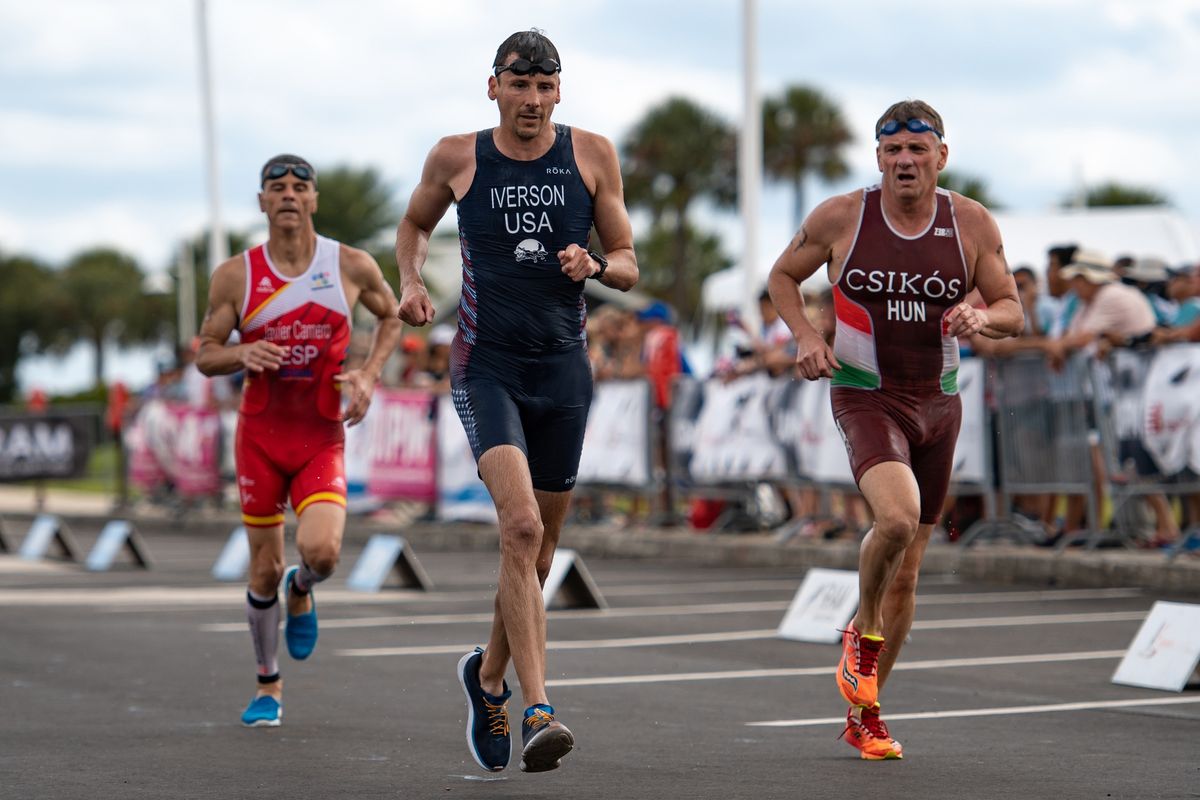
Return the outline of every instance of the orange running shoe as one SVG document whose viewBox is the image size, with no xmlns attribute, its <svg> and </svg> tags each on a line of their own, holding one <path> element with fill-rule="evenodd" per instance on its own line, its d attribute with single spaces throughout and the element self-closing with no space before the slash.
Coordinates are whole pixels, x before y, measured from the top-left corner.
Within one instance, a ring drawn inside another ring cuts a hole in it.
<svg viewBox="0 0 1200 800">
<path fill-rule="evenodd" d="M 848 709 L 846 726 L 839 738 L 844 736 L 847 742 L 860 752 L 860 758 L 866 760 L 894 760 L 903 758 L 903 748 L 897 741 L 891 738 L 886 726 L 880 716 L 880 706 L 876 704 L 870 708 L 861 708 L 861 716 L 855 717 L 856 706 Z"/>
<path fill-rule="evenodd" d="M 878 698 L 877 661 L 884 644 L 883 636 L 860 635 L 851 623 L 843 633 L 843 652 L 835 675 L 840 694 L 852 705 L 866 707 L 874 706 Z"/>
</svg>

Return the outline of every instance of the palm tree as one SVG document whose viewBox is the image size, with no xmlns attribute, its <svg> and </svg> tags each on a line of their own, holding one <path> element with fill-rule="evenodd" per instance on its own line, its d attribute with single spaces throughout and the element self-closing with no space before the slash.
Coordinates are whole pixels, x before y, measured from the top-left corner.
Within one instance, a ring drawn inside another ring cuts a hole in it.
<svg viewBox="0 0 1200 800">
<path fill-rule="evenodd" d="M 689 268 L 689 243 L 694 239 L 687 215 L 697 200 L 707 199 L 719 206 L 731 206 L 736 200 L 736 167 L 734 133 L 730 126 L 716 114 L 685 98 L 672 97 L 650 110 L 634 127 L 623 143 L 623 166 L 626 201 L 631 207 L 645 209 L 651 216 L 653 228 L 665 227 L 671 231 L 671 244 L 668 265 L 670 272 L 669 299 L 684 319 L 690 318 L 694 308 L 689 285 L 694 278 Z M 662 266 L 647 260 L 641 265 L 649 277 Z"/>
<path fill-rule="evenodd" d="M 1156 190 L 1150 188 L 1124 185 L 1114 181 L 1101 184 L 1091 187 L 1087 190 L 1085 203 L 1089 207 L 1155 205 L 1168 205 L 1169 201 L 1167 197 Z"/>
<path fill-rule="evenodd" d="M 700 306 L 702 281 L 708 276 L 732 265 L 732 260 L 722 250 L 720 237 L 713 233 L 701 231 L 689 224 L 686 229 L 686 261 L 689 279 L 686 284 L 686 306 L 675 306 L 682 311 L 687 308 L 689 316 Z M 658 264 L 670 263 L 677 246 L 677 231 L 661 226 L 656 226 L 636 242 L 639 263 Z M 661 270 L 652 270 L 643 274 L 638 286 L 639 290 L 656 297 L 670 298 L 674 289 L 672 273 Z"/>
<path fill-rule="evenodd" d="M 62 310 L 55 306 L 56 274 L 47 266 L 30 258 L 0 255 L 0 272 L 5 278 L 0 284 L 0 405 L 15 401 L 17 387 L 16 370 L 20 358 L 23 354 L 53 338 Z"/>
<path fill-rule="evenodd" d="M 314 216 L 314 225 L 321 234 L 355 247 L 367 247 L 382 231 L 394 229 L 399 219 L 399 213 L 394 205 L 392 189 L 384 182 L 380 173 L 374 168 L 356 169 L 345 165 L 318 172 L 318 210 Z"/>
<path fill-rule="evenodd" d="M 768 176 L 791 185 L 794 199 L 794 228 L 798 230 L 803 220 L 805 208 L 803 181 L 810 172 L 827 183 L 846 176 L 850 171 L 840 152 L 853 138 L 839 108 L 817 89 L 802 85 L 786 87 L 780 96 L 766 98 L 763 103 L 763 150 L 765 170 Z"/>
<path fill-rule="evenodd" d="M 58 283 L 59 294 L 64 304 L 63 320 L 68 322 L 59 328 L 52 349 L 67 350 L 80 338 L 89 339 L 96 351 L 94 385 L 102 386 L 104 366 L 104 344 L 110 340 L 122 344 L 146 343 L 161 340 L 171 327 L 167 297 L 146 294 L 143 290 L 144 273 L 131 257 L 110 248 L 96 248 L 76 255 L 61 272 Z"/>
</svg>

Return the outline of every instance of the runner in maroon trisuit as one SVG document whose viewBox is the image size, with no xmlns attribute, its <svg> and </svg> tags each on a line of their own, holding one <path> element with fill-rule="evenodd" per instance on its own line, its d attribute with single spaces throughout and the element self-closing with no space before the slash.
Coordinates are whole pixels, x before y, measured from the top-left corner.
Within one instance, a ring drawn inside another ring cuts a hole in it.
<svg viewBox="0 0 1200 800">
<path fill-rule="evenodd" d="M 833 415 L 843 436 L 856 482 L 873 512 L 875 524 L 862 543 L 859 561 L 860 605 L 843 638 L 843 655 L 836 674 L 840 692 L 851 705 L 847 718 L 847 739 L 865 759 L 901 758 L 902 750 L 879 717 L 879 692 L 912 625 L 918 570 L 947 492 L 961 413 L 957 387 L 958 337 L 978 333 L 995 339 L 1016 335 L 1023 327 L 1023 314 L 996 223 L 982 204 L 936 186 L 948 154 L 941 116 L 925 102 L 912 100 L 894 104 L 876 122 L 877 162 L 883 176 L 880 185 L 831 198 L 816 208 L 773 267 L 768 284 L 773 302 L 797 340 L 797 369 L 805 379 L 831 378 Z M 799 284 L 827 263 L 838 323 L 832 348 L 806 318 Z M 987 306 L 975 309 L 963 299 L 974 288 Z"/>
</svg>

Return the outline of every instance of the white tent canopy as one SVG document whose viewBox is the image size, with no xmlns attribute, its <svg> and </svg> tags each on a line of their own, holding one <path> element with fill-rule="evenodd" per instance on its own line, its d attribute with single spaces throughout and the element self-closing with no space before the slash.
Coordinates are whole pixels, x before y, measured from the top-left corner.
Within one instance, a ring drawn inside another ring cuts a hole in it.
<svg viewBox="0 0 1200 800">
<path fill-rule="evenodd" d="M 1012 268 L 1026 264 L 1040 274 L 1044 271 L 1048 247 L 1065 244 L 1075 244 L 1098 250 L 1112 258 L 1124 255 L 1139 257 L 1154 256 L 1174 265 L 1200 262 L 1200 231 L 1176 210 L 1158 206 L 1058 209 L 1041 212 L 995 212 L 994 216 L 1001 230 L 1008 262 Z M 733 267 L 713 274 L 705 279 L 702 289 L 702 306 L 706 312 L 720 312 L 739 307 L 744 290 L 741 267 Z M 821 269 L 805 286 L 818 291 L 827 285 L 825 271 Z M 764 286 L 769 265 L 763 265 L 761 282 Z"/>
<path fill-rule="evenodd" d="M 1028 265 L 1040 274 L 1044 271 L 1047 249 L 1054 245 L 1074 244 L 1097 250 L 1111 258 L 1127 255 L 1137 258 L 1151 256 L 1164 259 L 1170 266 L 1200 261 L 1200 237 L 1197 230 L 1178 212 L 1167 207 L 1126 207 L 1066 209 L 1037 213 L 998 212 L 994 214 L 1000 228 L 1010 266 Z"/>
</svg>

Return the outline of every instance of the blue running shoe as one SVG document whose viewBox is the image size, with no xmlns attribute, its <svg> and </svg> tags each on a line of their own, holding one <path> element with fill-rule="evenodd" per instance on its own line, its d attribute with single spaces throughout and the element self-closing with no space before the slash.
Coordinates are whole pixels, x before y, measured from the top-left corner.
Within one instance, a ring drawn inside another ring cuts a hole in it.
<svg viewBox="0 0 1200 800">
<path fill-rule="evenodd" d="M 506 703 L 512 694 L 506 683 L 502 684 L 505 692 L 499 697 L 491 696 L 482 689 L 479 676 L 484 650 L 478 647 L 462 657 L 458 663 L 458 677 L 468 701 L 468 715 L 466 733 L 468 748 L 476 762 L 486 771 L 501 771 L 508 765 L 511 753 L 511 740 Z"/>
<path fill-rule="evenodd" d="M 538 704 L 526 709 L 522 726 L 523 747 L 520 766 L 522 772 L 539 772 L 553 770 L 560 766 L 560 760 L 573 749 L 574 741 L 573 734 L 561 723 L 555 719 L 553 706 Z"/>
<path fill-rule="evenodd" d="M 296 660 L 303 660 L 308 658 L 315 648 L 318 636 L 318 629 L 315 596 L 310 588 L 309 596 L 312 600 L 312 606 L 309 612 L 297 615 L 286 614 L 285 639 L 289 655 Z M 290 594 L 294 578 L 300 567 L 294 566 L 286 572 L 284 581 L 285 591 L 285 601 Z"/>
<path fill-rule="evenodd" d="M 242 725 L 249 727 L 277 727 L 281 725 L 282 711 L 281 703 L 272 696 L 268 695 L 262 695 L 254 698 L 247 707 L 241 717 Z"/>
</svg>

